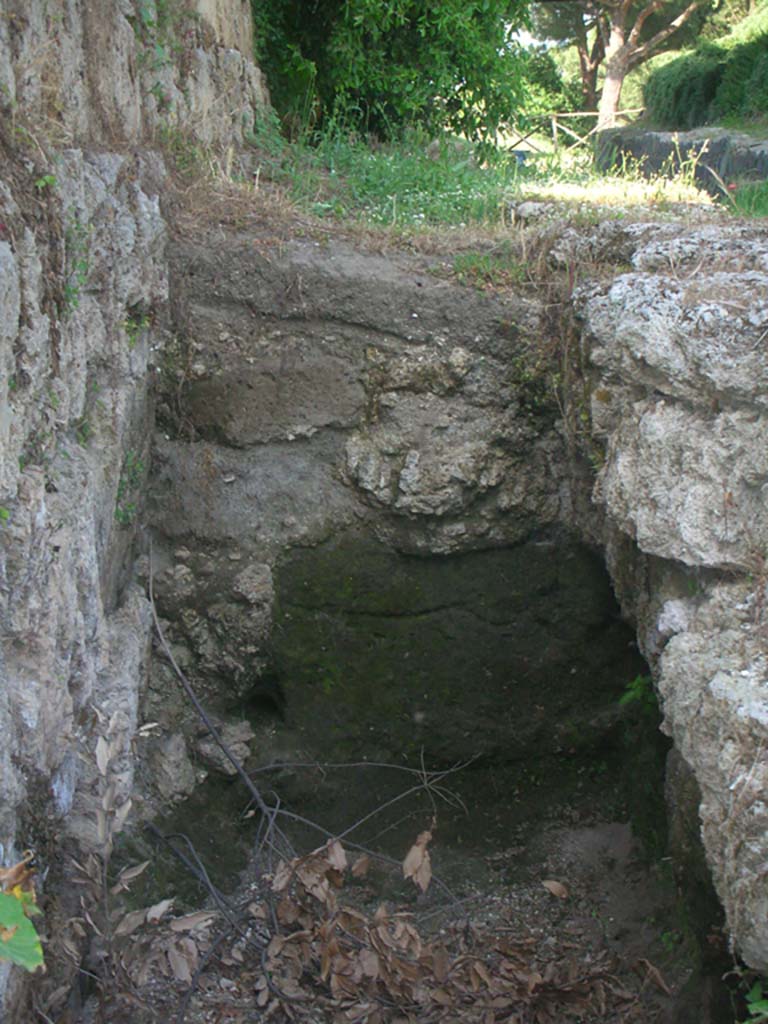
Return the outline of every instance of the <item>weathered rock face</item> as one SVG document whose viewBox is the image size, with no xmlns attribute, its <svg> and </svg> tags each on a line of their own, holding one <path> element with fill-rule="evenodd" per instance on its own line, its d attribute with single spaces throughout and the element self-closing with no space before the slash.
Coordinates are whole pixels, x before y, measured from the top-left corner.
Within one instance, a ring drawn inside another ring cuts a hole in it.
<svg viewBox="0 0 768 1024">
<path fill-rule="evenodd" d="M 167 367 L 159 411 L 165 428 L 157 440 L 151 505 L 158 534 L 156 597 L 195 684 L 223 712 L 249 699 L 274 699 L 305 744 L 324 756 L 408 756 L 422 747 L 442 762 L 477 756 L 513 759 L 595 742 L 612 728 L 622 687 L 643 668 L 620 625 L 602 566 L 567 533 L 572 514 L 566 447 L 555 425 L 559 413 L 545 378 L 536 378 L 544 319 L 537 299 L 495 298 L 438 280 L 413 258 L 364 254 L 344 245 L 296 241 L 267 256 L 245 240 L 219 238 L 175 244 L 172 260 L 174 306 L 184 313 L 185 343 Z M 245 578 L 258 585 L 249 599 L 242 597 Z M 152 692 L 163 691 L 162 670 Z"/>
<path fill-rule="evenodd" d="M 592 419 L 595 436 L 606 444 L 605 461 L 596 481 L 595 500 L 606 510 L 606 553 L 624 608 L 636 610 L 640 647 L 656 667 L 667 729 L 701 788 L 701 829 L 707 857 L 736 945 L 749 962 L 763 971 L 768 965 L 765 865 L 768 813 L 764 797 L 768 783 L 768 692 L 764 611 L 768 481 L 766 457 L 765 338 L 768 327 L 768 242 L 763 231 L 723 225 L 670 237 L 645 237 L 632 256 L 633 270 L 600 287 L 584 289 L 577 302 L 584 325 L 583 347 L 592 367 Z M 627 537 L 641 554 L 628 558 Z"/>
<path fill-rule="evenodd" d="M 312 242 L 288 244 L 280 254 L 260 255 L 247 242 L 185 246 L 174 255 L 175 302 L 185 309 L 188 350 L 173 373 L 183 380 L 184 423 L 198 439 L 192 446 L 178 435 L 158 443 L 157 523 L 168 536 L 182 538 L 186 532 L 273 555 L 289 544 L 314 543 L 363 518 L 380 537 L 403 549 L 445 553 L 512 542 L 526 536 L 533 527 L 564 521 L 569 494 L 560 439 L 542 426 L 555 418 L 551 394 L 534 409 L 524 406 L 527 369 L 542 332 L 539 304 L 523 299 L 494 300 L 431 277 L 416 260 L 361 254 L 344 246 L 322 247 Z"/>
<path fill-rule="evenodd" d="M 54 200 L 34 200 L 17 175 L 13 192 L 2 185 L 2 216 L 8 239 L 1 240 L 3 311 L 0 339 L 0 501 L 4 511 L 0 547 L 3 699 L 1 723 L 4 766 L 1 779 L 0 858 L 7 864 L 28 844 L 47 851 L 50 831 L 64 832 L 87 847 L 97 845 L 95 805 L 100 783 L 94 755 L 95 744 L 113 718 L 116 801 L 123 804 L 131 793 L 139 682 L 146 674 L 150 612 L 142 592 L 130 583 L 131 548 L 148 458 L 147 433 L 151 412 L 146 387 L 150 332 L 139 326 L 136 310 L 155 310 L 166 297 L 165 228 L 158 204 L 164 169 L 158 157 L 83 153 L 74 149 L 61 155 L 57 169 L 63 200 L 61 210 L 52 211 Z M 55 278 L 57 236 L 43 234 L 55 218 L 67 234 L 65 272 Z"/>
<path fill-rule="evenodd" d="M 252 31 L 249 5 L 241 0 L 199 0 L 195 17 L 184 4 L 171 0 L 156 9 L 151 0 L 70 0 L 61 12 L 50 11 L 45 4 L 4 0 L 0 31 L 0 98 L 23 112 L 27 129 L 44 140 L 49 138 L 57 145 L 143 140 L 164 133 L 181 132 L 202 143 L 223 146 L 240 143 L 253 122 L 254 112 L 268 100 L 262 75 L 252 62 Z"/>
<path fill-rule="evenodd" d="M 115 802 L 124 809 L 133 783 L 136 721 L 162 714 L 164 731 L 145 747 L 155 795 L 168 802 L 193 789 L 203 771 L 227 769 L 168 693 L 174 684 L 167 664 L 157 658 L 148 680 L 149 610 L 145 592 L 131 581 L 153 421 L 147 374 L 154 349 L 161 379 L 151 492 L 156 595 L 178 660 L 221 715 L 255 696 L 282 702 L 302 730 L 338 685 L 321 648 L 344 636 L 344 658 L 330 667 L 352 678 L 352 655 L 363 657 L 382 701 L 366 706 L 364 690 L 348 686 L 337 725 L 341 739 L 390 714 L 392 664 L 360 639 L 359 620 L 376 620 L 380 654 L 416 666 L 394 712 L 416 745 L 429 728 L 435 757 L 463 756 L 481 740 L 495 757 L 514 756 L 544 741 L 540 718 L 568 722 L 546 742 L 572 744 L 611 727 L 600 709 L 637 670 L 604 584 L 577 534 L 602 546 L 623 611 L 634 618 L 640 647 L 654 669 L 670 735 L 700 793 L 703 843 L 736 945 L 753 966 L 768 970 L 768 915 L 765 903 L 767 707 L 764 617 L 766 569 L 765 336 L 768 325 L 768 242 L 746 228 L 641 224 L 563 229 L 549 254 L 555 268 L 587 260 L 633 269 L 581 289 L 575 298 L 588 385 L 593 463 L 605 448 L 591 507 L 583 490 L 584 472 L 542 366 L 541 352 L 551 341 L 542 302 L 534 296 L 492 297 L 439 280 L 416 257 L 363 254 L 346 245 L 298 241 L 272 249 L 247 237 L 177 243 L 170 256 L 178 339 L 158 331 L 168 291 L 162 160 L 148 151 L 110 153 L 109 144 L 190 133 L 205 144 L 237 145 L 264 96 L 259 72 L 248 62 L 248 5 L 240 0 L 199 0 L 200 21 L 145 19 L 146 4 L 71 1 L 58 19 L 44 5 L 4 1 L 0 19 L 0 92 L 15 108 L 31 147 L 22 154 L 4 138 L 0 207 L 0 620 L 2 630 L 0 719 L 0 859 L 9 861 L 31 842 L 46 849 L 53 833 L 92 848 L 100 842 L 94 805 L 103 784 L 95 754 L 98 738 L 110 732 Z M 469 683 L 479 674 L 489 679 L 482 722 Z M 253 740 L 247 726 L 222 724 L 243 755 Z M 443 683 L 460 682 L 434 699 L 424 683 L 439 666 Z M 530 641 L 533 619 L 553 636 L 545 650 Z M 461 647 L 468 616 L 479 645 Z M 4 990 L 0 1013 L 13 1013 L 14 997 Z M 615 647 L 589 648 L 596 631 Z M 574 389 L 564 403 L 577 408 L 584 394 Z M 605 672 L 595 692 L 585 684 L 598 671 Z M 381 739 L 402 749 L 402 732 Z"/>
<path fill-rule="evenodd" d="M 126 150 L 125 142 L 141 145 L 160 134 L 179 133 L 208 145 L 230 146 L 241 141 L 265 95 L 260 73 L 252 64 L 249 4 L 231 0 L 205 5 L 200 19 L 186 20 L 181 3 L 163 5 L 164 21 L 148 2 L 75 0 L 57 5 L 1 0 L 0 5 L 0 587 L 0 864 L 11 863 L 25 847 L 34 846 L 48 872 L 47 898 L 71 863 L 60 848 L 104 849 L 96 812 L 107 780 L 94 755 L 99 737 L 110 736 L 108 776 L 119 821 L 133 786 L 139 697 L 148 675 L 150 616 L 144 590 L 132 582 L 137 523 L 142 513 L 152 414 L 149 368 L 167 298 L 166 225 L 159 206 L 166 173 L 161 156 L 145 149 Z M 28 1019 L 19 1006 L 21 973 L 0 965 L 0 1019 Z M 48 905 L 51 932 L 64 940 L 66 908 Z M 216 37 L 217 25 L 231 25 L 234 35 Z"/>
<path fill-rule="evenodd" d="M 582 476 L 555 409 L 530 372 L 545 332 L 537 302 L 452 289 L 407 257 L 387 259 L 309 242 L 289 244 L 267 258 L 240 241 L 177 248 L 172 264 L 176 302 L 185 311 L 186 347 L 170 369 L 171 392 L 182 394 L 183 421 L 175 426 L 167 403 L 154 488 L 155 521 L 166 542 L 167 614 L 190 653 L 189 669 L 213 694 L 224 680 L 235 703 L 268 666 L 268 691 L 278 678 L 288 720 L 300 730 L 319 721 L 347 752 L 358 747 L 364 729 L 391 732 L 388 750 L 415 742 L 433 715 L 437 757 L 464 756 L 466 734 L 477 744 L 477 723 L 455 692 L 433 708 L 424 687 L 428 656 L 458 632 L 462 610 L 496 587 L 482 584 L 465 603 L 456 579 L 435 590 L 432 571 L 450 576 L 459 560 L 521 558 L 533 530 L 547 543 L 576 522 L 584 535 L 602 545 L 623 609 L 636 623 L 641 649 L 654 667 L 670 733 L 699 790 L 705 850 L 736 944 L 752 964 L 765 965 L 768 940 L 759 912 L 765 832 L 761 738 L 765 736 L 762 643 L 753 618 L 762 615 L 765 546 L 764 339 L 767 306 L 765 240 L 745 227 L 712 225 L 682 231 L 677 224 L 602 225 L 594 234 L 570 228 L 551 246 L 555 266 L 608 253 L 633 270 L 582 288 L 575 297 L 587 375 L 592 461 L 602 461 L 590 510 L 580 494 Z M 270 646 L 267 602 L 243 665 L 228 663 L 226 634 L 254 613 L 237 609 L 237 573 L 268 573 L 276 580 L 279 628 Z M 229 623 L 206 653 L 198 620 L 206 573 L 214 580 L 216 616 Z M 179 587 L 178 549 L 204 548 L 213 565 Z M 510 669 L 523 648 L 502 650 L 483 623 L 474 623 L 482 647 Z M 414 686 L 403 685 L 395 712 L 390 706 L 393 667 L 410 652 Z M 444 599 L 421 600 L 439 591 L 453 609 L 434 636 L 428 618 Z M 350 687 L 353 657 L 377 696 Z M 564 677 L 570 652 L 543 667 L 542 677 Z M 522 569 L 516 575 L 534 579 L 525 598 L 536 608 L 535 559 Z M 503 685 L 488 704 L 489 716 L 503 723 Z M 375 643 L 364 640 L 360 623 L 366 617 L 379 625 Z M 501 632 L 526 631 L 509 606 Z M 581 422 L 582 385 L 565 397 Z M 722 582 L 722 573 L 752 573 L 753 583 Z M 409 578 L 403 564 L 416 555 L 423 570 Z M 504 727 L 488 739 L 498 756 Z M 370 575 L 388 580 L 373 596 Z M 448 676 L 463 659 L 448 653 Z M 397 604 L 403 618 L 384 626 Z M 410 624 L 423 614 L 422 635 Z M 489 678 L 504 675 L 494 661 Z"/>
<path fill-rule="evenodd" d="M 698 128 L 685 132 L 643 131 L 627 127 L 608 130 L 601 134 L 599 146 L 599 161 L 605 169 L 613 166 L 619 155 L 636 159 L 644 173 L 651 174 L 679 169 L 684 161 L 698 183 L 714 195 L 723 195 L 721 182 L 728 183 L 736 179 L 748 179 L 763 180 L 768 170 L 768 143 L 744 133 L 718 127 Z"/>
</svg>

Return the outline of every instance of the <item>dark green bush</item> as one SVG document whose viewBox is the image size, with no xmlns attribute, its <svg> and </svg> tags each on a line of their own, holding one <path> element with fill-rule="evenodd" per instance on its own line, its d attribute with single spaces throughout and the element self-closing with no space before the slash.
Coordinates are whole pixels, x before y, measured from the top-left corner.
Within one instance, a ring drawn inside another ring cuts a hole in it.
<svg viewBox="0 0 768 1024">
<path fill-rule="evenodd" d="M 447 126 L 474 139 L 492 135 L 500 123 L 513 115 L 522 95 L 519 62 L 510 48 L 511 23 L 519 24 L 525 12 L 525 0 L 252 0 L 257 30 L 258 58 L 265 69 L 276 109 L 285 121 L 299 120 L 302 127 L 341 128 L 390 138 L 406 125 L 420 125 L 432 132 Z"/>
<path fill-rule="evenodd" d="M 683 54 L 653 71 L 644 87 L 644 99 L 649 118 L 661 127 L 684 130 L 724 117 L 749 117 L 768 114 L 768 4 L 762 3 L 756 10 L 733 27 L 730 33 L 715 42 L 702 41 L 695 50 Z"/>
<path fill-rule="evenodd" d="M 758 56 L 753 65 L 751 74 L 747 84 L 745 100 L 745 113 L 751 115 L 768 114 L 768 44 Z"/>
<path fill-rule="evenodd" d="M 748 115 L 768 112 L 768 107 L 765 102 L 766 88 L 768 86 L 766 58 L 768 54 L 768 36 L 734 47 L 729 53 L 724 68 L 724 72 L 713 103 L 714 116 L 741 115 Z"/>
<path fill-rule="evenodd" d="M 706 123 L 724 72 L 725 54 L 720 48 L 709 43 L 700 49 L 683 55 L 655 70 L 644 85 L 643 94 L 647 115 L 654 124 L 663 129 L 685 130 Z"/>
<path fill-rule="evenodd" d="M 521 52 L 519 57 L 525 100 L 525 113 L 529 115 L 547 114 L 578 109 L 581 99 L 580 83 L 566 81 L 551 52 L 543 46 L 533 46 Z"/>
</svg>

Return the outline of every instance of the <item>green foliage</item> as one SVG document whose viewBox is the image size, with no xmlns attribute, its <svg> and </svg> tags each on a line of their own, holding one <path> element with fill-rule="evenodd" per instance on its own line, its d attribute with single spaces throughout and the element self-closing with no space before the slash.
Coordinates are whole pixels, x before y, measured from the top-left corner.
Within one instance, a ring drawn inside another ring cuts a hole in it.
<svg viewBox="0 0 768 1024">
<path fill-rule="evenodd" d="M 432 141 L 420 131 L 407 132 L 400 142 L 374 146 L 336 132 L 320 138 L 313 147 L 302 143 L 286 144 L 266 121 L 266 135 L 254 135 L 253 142 L 263 155 L 262 173 L 288 187 L 292 199 L 319 216 L 356 219 L 379 225 L 404 225 L 490 223 L 502 220 L 509 199 L 516 191 L 520 172 L 514 158 L 502 153 L 484 167 L 480 165 L 471 146 L 463 140 L 448 137 Z"/>
<path fill-rule="evenodd" d="M 764 4 L 751 15 L 736 25 L 730 33 L 716 42 L 704 40 L 692 51 L 680 55 L 654 70 L 644 87 L 644 97 L 648 115 L 653 122 L 664 128 L 685 130 L 724 117 L 751 117 L 765 113 L 768 108 L 768 5 Z"/>
<path fill-rule="evenodd" d="M 136 499 L 144 474 L 144 463 L 137 452 L 130 450 L 125 455 L 116 497 L 115 519 L 121 526 L 127 526 L 133 523 L 136 517 L 137 509 Z"/>
<path fill-rule="evenodd" d="M 191 134 L 184 131 L 172 124 L 166 122 L 159 125 L 157 131 L 157 138 L 174 167 L 181 176 L 192 177 L 200 174 L 205 165 L 206 154 L 203 148 Z"/>
<path fill-rule="evenodd" d="M 177 63 L 183 72 L 195 45 L 194 23 L 199 15 L 191 10 L 186 0 L 136 0 L 136 15 L 129 18 L 137 41 L 137 62 L 140 67 L 156 73 Z M 150 95 L 154 96 L 160 112 L 171 106 L 170 98 L 160 81 L 155 81 L 149 89 Z"/>
<path fill-rule="evenodd" d="M 39 913 L 31 894 L 17 888 L 10 893 L 0 893 L 0 960 L 8 960 L 21 966 L 31 972 L 43 964 L 43 955 L 40 940 L 35 928 L 28 916 Z"/>
<path fill-rule="evenodd" d="M 734 213 L 741 216 L 752 218 L 768 217 L 768 182 L 746 182 L 733 187 L 727 194 Z"/>
<path fill-rule="evenodd" d="M 490 252 L 470 252 L 458 254 L 454 259 L 454 271 L 460 283 L 472 285 L 480 289 L 507 286 L 520 283 L 526 279 L 526 265 L 506 246 L 502 246 L 499 250 Z"/>
<path fill-rule="evenodd" d="M 749 1020 L 750 1024 L 768 1024 L 768 980 L 764 979 L 757 979 L 745 995 L 745 999 L 749 1016 Z"/>
<path fill-rule="evenodd" d="M 521 71 L 525 100 L 525 116 L 571 111 L 579 107 L 581 99 L 581 91 L 578 82 L 573 79 L 567 81 L 551 51 L 542 46 L 535 46 L 525 51 L 521 58 Z"/>
<path fill-rule="evenodd" d="M 9 509 L 3 506 L 0 506 L 0 523 L 7 523 L 10 519 L 10 513 Z"/>
<path fill-rule="evenodd" d="M 739 45 L 732 50 L 724 63 L 723 73 L 713 104 L 712 113 L 718 117 L 736 114 L 748 117 L 765 113 L 768 109 L 768 34 L 763 38 Z"/>
<path fill-rule="evenodd" d="M 92 229 L 91 225 L 82 222 L 77 214 L 73 214 L 67 220 L 64 233 L 65 245 L 66 275 L 62 290 L 62 302 L 59 315 L 66 317 L 79 307 L 80 296 L 90 274 L 90 237 Z"/>
<path fill-rule="evenodd" d="M 633 706 L 646 713 L 658 714 L 658 703 L 650 676 L 638 675 L 626 685 L 625 690 L 619 701 L 619 706 Z"/>
<path fill-rule="evenodd" d="M 151 322 L 149 314 L 137 310 L 128 313 L 121 324 L 127 335 L 129 348 L 133 349 L 143 331 L 149 327 Z"/>
<path fill-rule="evenodd" d="M 654 124 L 662 128 L 686 130 L 706 122 L 723 74 L 723 60 L 721 50 L 712 44 L 705 44 L 699 49 L 669 62 L 652 73 L 645 85 L 643 93 L 647 114 Z"/>
<path fill-rule="evenodd" d="M 93 430 L 90 421 L 86 416 L 80 418 L 76 421 L 74 426 L 75 430 L 75 434 L 77 441 L 82 447 L 86 447 L 92 435 Z"/>
<path fill-rule="evenodd" d="M 259 58 L 267 74 L 275 106 L 293 129 L 321 124 L 374 133 L 381 138 L 392 138 L 406 125 L 421 125 L 432 133 L 446 126 L 471 138 L 489 138 L 513 114 L 521 99 L 520 65 L 510 39 L 511 25 L 523 19 L 524 4 L 518 0 L 309 0 L 252 0 L 259 42 Z"/>
<path fill-rule="evenodd" d="M 51 174 L 46 174 L 35 180 L 34 185 L 35 189 L 41 192 L 47 189 L 51 189 L 55 187 L 57 183 L 57 179 L 55 175 Z"/>
</svg>

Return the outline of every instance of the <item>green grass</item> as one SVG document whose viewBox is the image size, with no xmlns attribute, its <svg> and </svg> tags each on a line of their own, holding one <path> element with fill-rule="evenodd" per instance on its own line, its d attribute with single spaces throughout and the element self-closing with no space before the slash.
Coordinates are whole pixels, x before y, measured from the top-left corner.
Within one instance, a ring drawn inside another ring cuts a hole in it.
<svg viewBox="0 0 768 1024">
<path fill-rule="evenodd" d="M 468 284 L 481 289 L 488 287 L 508 286 L 521 283 L 526 277 L 526 267 L 513 252 L 511 246 L 508 244 L 499 246 L 497 250 L 490 252 L 467 252 L 457 254 L 454 258 L 453 269 L 458 281 L 463 284 Z"/>
<path fill-rule="evenodd" d="M 386 225 L 493 223 L 503 218 L 505 205 L 519 190 L 516 158 L 502 155 L 482 167 L 468 144 L 455 140 L 438 145 L 416 133 L 409 133 L 400 143 L 374 146 L 338 133 L 309 142 L 284 143 L 270 130 L 258 132 L 252 141 L 264 154 L 263 172 L 270 178 L 286 186 L 292 199 L 318 216 Z"/>
<path fill-rule="evenodd" d="M 729 191 L 728 196 L 734 213 L 740 216 L 751 218 L 768 217 L 768 182 L 751 182 L 738 185 L 733 191 Z"/>
<path fill-rule="evenodd" d="M 276 121 L 263 120 L 251 138 L 259 159 L 258 180 L 266 179 L 278 183 L 298 206 L 318 216 L 373 225 L 413 228 L 437 225 L 460 226 L 505 224 L 510 218 L 510 202 L 529 197 L 568 204 L 581 216 L 589 206 L 622 216 L 621 209 L 647 203 L 659 208 L 670 202 L 707 201 L 682 174 L 674 181 L 658 179 L 648 182 L 635 167 L 627 166 L 620 172 L 599 175 L 594 168 L 591 153 L 585 149 L 549 155 L 530 153 L 524 164 L 519 164 L 515 154 L 501 149 L 479 157 L 465 141 L 448 136 L 437 142 L 412 131 L 397 144 L 373 145 L 340 132 L 313 140 L 288 143 L 280 136 Z M 510 269 L 491 265 L 474 269 L 476 280 L 492 278 Z"/>
</svg>

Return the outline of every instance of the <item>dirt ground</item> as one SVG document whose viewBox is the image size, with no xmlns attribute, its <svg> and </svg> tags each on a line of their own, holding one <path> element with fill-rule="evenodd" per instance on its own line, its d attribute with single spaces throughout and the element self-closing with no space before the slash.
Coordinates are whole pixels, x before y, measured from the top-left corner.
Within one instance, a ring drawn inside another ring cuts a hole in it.
<svg viewBox="0 0 768 1024">
<path fill-rule="evenodd" d="M 165 915 L 148 937 L 146 928 L 129 937 L 123 959 L 128 969 L 103 1006 L 94 994 L 74 1020 L 79 1024 L 156 1024 L 161 1021 L 195 1024 L 240 1024 L 267 1020 L 305 1024 L 398 1024 L 448 1022 L 475 1024 L 731 1024 L 727 993 L 717 979 L 698 971 L 699 954 L 686 930 L 667 862 L 648 863 L 626 820 L 609 820 L 595 810 L 595 788 L 587 782 L 549 810 L 533 828 L 522 818 L 488 820 L 490 803 L 478 798 L 465 815 L 463 836 L 447 821 L 442 839 L 440 824 L 424 848 L 431 850 L 430 882 L 425 893 L 403 876 L 398 863 L 370 864 L 350 846 L 341 855 L 331 843 L 264 878 L 252 861 L 233 894 L 219 897 L 224 914 L 217 912 L 215 898 L 182 917 Z M 421 809 L 404 828 L 415 840 Z"/>
</svg>

